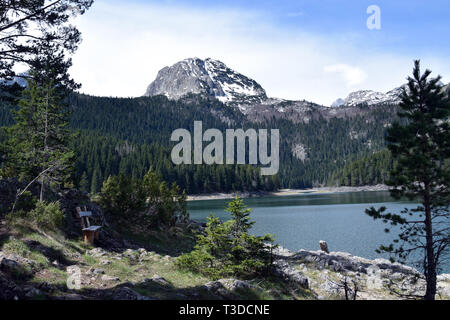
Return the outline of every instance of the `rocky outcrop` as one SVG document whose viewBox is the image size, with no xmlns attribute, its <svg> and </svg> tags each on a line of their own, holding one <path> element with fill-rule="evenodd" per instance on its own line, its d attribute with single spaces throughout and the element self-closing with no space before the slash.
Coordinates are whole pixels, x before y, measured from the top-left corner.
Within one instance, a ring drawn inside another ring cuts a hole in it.
<svg viewBox="0 0 450 320">
<path fill-rule="evenodd" d="M 310 288 L 309 287 L 309 283 L 308 278 L 304 276 L 302 272 L 293 268 L 291 264 L 290 264 L 284 259 L 279 259 L 274 262 L 274 274 L 279 277 L 284 281 L 294 283 L 292 284 L 298 285 L 306 289 Z"/>
<path fill-rule="evenodd" d="M 256 289 L 257 288 L 246 281 L 234 279 L 219 279 L 221 280 L 213 281 L 209 282 L 204 285 L 203 284 L 203 288 L 212 293 L 220 297 L 227 299 L 236 299 L 237 297 L 236 292 L 240 290 Z"/>
<path fill-rule="evenodd" d="M 33 261 L 18 255 L 14 254 L 5 254 L 0 251 L 0 270 L 7 273 L 23 273 L 32 270 L 36 268 L 36 263 Z"/>
<path fill-rule="evenodd" d="M 119 288 L 115 288 L 110 296 L 111 300 L 154 300 L 146 296 L 140 294 L 132 289 L 128 287 L 117 287 Z"/>
<path fill-rule="evenodd" d="M 0 271 L 0 300 L 18 300 L 23 294 L 23 290 L 12 281 L 10 280 Z"/>
<path fill-rule="evenodd" d="M 414 268 L 398 263 L 393 263 L 385 259 L 378 259 L 372 260 L 359 257 L 343 252 L 308 251 L 304 250 L 293 252 L 283 248 L 279 248 L 274 252 L 275 258 L 275 274 L 284 280 L 309 289 L 316 294 L 319 299 L 330 299 L 343 298 L 343 284 L 348 283 L 359 286 L 358 299 L 399 299 L 403 297 L 423 296 L 426 286 L 423 275 Z M 450 275 L 443 274 L 438 277 L 438 297 L 442 299 L 450 299 Z"/>
<path fill-rule="evenodd" d="M 420 275 L 420 273 L 414 268 L 398 263 L 392 263 L 388 260 L 384 259 L 379 259 L 371 260 L 351 255 L 352 254 L 341 252 L 334 252 L 328 253 L 321 251 L 312 251 L 300 250 L 291 256 L 289 260 L 299 262 L 314 263 L 319 268 L 328 268 L 337 272 L 344 271 L 359 272 L 367 274 L 369 268 L 377 268 L 381 270 L 386 270 L 393 273 L 401 273 L 409 275 Z"/>
</svg>

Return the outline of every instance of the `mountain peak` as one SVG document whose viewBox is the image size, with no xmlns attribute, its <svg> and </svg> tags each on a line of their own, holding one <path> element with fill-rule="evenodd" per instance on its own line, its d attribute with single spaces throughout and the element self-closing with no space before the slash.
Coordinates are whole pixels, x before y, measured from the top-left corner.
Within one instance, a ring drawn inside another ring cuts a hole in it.
<svg viewBox="0 0 450 320">
<path fill-rule="evenodd" d="M 223 62 L 209 58 L 204 60 L 196 57 L 182 60 L 169 67 L 165 67 L 159 71 L 156 78 L 148 87 L 145 96 L 164 95 L 171 99 L 177 100 L 190 93 L 195 94 L 205 94 L 216 98 L 224 103 L 237 103 L 260 102 L 267 99 L 265 90 L 255 81 L 227 67 Z"/>
<path fill-rule="evenodd" d="M 394 89 L 386 93 L 379 92 L 371 90 L 363 90 L 352 92 L 344 99 L 339 99 L 331 105 L 331 107 L 354 106 L 362 104 L 373 105 L 384 103 L 388 103 L 397 104 L 400 102 L 400 96 L 403 86 Z"/>
</svg>

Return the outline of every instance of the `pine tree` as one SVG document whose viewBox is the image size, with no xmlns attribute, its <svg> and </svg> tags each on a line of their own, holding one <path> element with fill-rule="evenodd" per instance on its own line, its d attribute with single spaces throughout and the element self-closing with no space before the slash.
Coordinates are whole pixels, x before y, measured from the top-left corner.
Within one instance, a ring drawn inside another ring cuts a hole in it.
<svg viewBox="0 0 450 320">
<path fill-rule="evenodd" d="M 37 0 L 35 1 L 1 1 L 0 6 L 0 31 L 2 35 L 0 39 L 0 78 L 11 77 L 15 75 L 14 66 L 20 64 L 25 64 L 31 69 L 41 69 L 42 59 L 47 60 L 42 54 L 42 47 L 52 47 L 52 52 L 74 52 L 81 40 L 81 33 L 70 23 L 70 19 L 83 13 L 92 6 L 93 0 L 63 0 L 51 1 Z M 71 59 L 63 59 L 58 61 L 58 67 L 70 67 Z M 64 84 L 74 86 L 73 82 L 66 78 Z"/>
<path fill-rule="evenodd" d="M 100 169 L 98 165 L 99 164 L 97 164 L 94 169 L 92 176 L 90 192 L 93 194 L 97 193 L 100 189 L 102 178 Z"/>
<path fill-rule="evenodd" d="M 252 277 L 256 274 L 269 272 L 272 262 L 271 251 L 267 248 L 272 248 L 274 238 L 269 234 L 259 237 L 247 233 L 253 224 L 249 219 L 249 212 L 252 211 L 245 206 L 240 198 L 237 197 L 227 205 L 226 211 L 231 213 L 233 219 L 227 221 L 222 223 L 220 220 L 212 215 L 208 218 L 205 233 L 198 236 L 197 242 L 193 251 L 180 257 L 177 262 L 178 266 L 216 278 L 229 276 L 238 277 Z"/>
<path fill-rule="evenodd" d="M 399 117 L 407 120 L 404 126 L 397 122 L 388 130 L 387 140 L 389 149 L 398 163 L 395 169 L 391 171 L 389 184 L 393 187 L 391 194 L 396 198 L 407 197 L 412 200 L 421 202 L 419 207 L 410 210 L 406 209 L 399 214 L 385 213 L 386 208 L 376 209 L 372 208 L 365 211 L 375 219 L 381 219 L 392 224 L 401 226 L 401 232 L 398 240 L 388 246 L 383 246 L 379 249 L 394 254 L 402 260 L 412 253 L 418 251 L 422 257 L 420 264 L 422 265 L 427 285 L 424 298 L 428 300 L 434 300 L 436 293 L 437 271 L 450 246 L 449 206 L 450 200 L 450 126 L 449 122 L 450 110 L 450 102 L 448 97 L 443 91 L 440 82 L 441 77 L 430 78 L 431 71 L 427 70 L 421 75 L 419 61 L 415 61 L 413 76 L 408 78 L 407 89 L 403 89 L 401 106 Z"/>
<path fill-rule="evenodd" d="M 247 208 L 247 207 L 243 202 L 237 195 L 234 200 L 230 202 L 225 210 L 230 213 L 233 221 L 233 234 L 235 238 L 239 238 L 240 235 L 247 232 L 251 228 L 254 223 L 253 221 L 250 221 L 250 215 L 251 209 Z"/>
<path fill-rule="evenodd" d="M 40 201 L 44 200 L 45 189 L 49 187 L 59 189 L 70 177 L 74 154 L 68 147 L 70 134 L 67 128 L 68 122 L 68 113 L 52 80 L 47 79 L 42 84 L 30 79 L 28 87 L 23 92 L 22 97 L 19 101 L 19 109 L 15 113 L 16 124 L 8 129 L 10 155 L 9 164 L 21 180 L 28 182 L 35 180 L 40 183 Z"/>
<path fill-rule="evenodd" d="M 80 190 L 83 191 L 87 192 L 89 189 L 89 185 L 88 178 L 86 172 L 85 170 L 81 176 L 80 180 L 79 185 Z"/>
</svg>

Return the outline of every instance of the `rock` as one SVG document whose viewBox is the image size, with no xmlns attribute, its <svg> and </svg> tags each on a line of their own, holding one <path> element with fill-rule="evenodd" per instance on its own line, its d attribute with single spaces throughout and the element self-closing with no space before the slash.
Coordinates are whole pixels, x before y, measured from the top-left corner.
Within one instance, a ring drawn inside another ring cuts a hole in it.
<svg viewBox="0 0 450 320">
<path fill-rule="evenodd" d="M 344 271 L 367 273 L 367 269 L 371 266 L 376 266 L 381 270 L 383 270 L 389 273 L 395 273 L 397 272 L 416 276 L 421 274 L 414 268 L 397 263 L 392 263 L 388 260 L 384 259 L 378 259 L 372 260 L 350 255 L 352 254 L 341 252 L 332 252 L 328 254 L 322 251 L 312 251 L 300 250 L 291 257 L 292 260 L 300 262 L 306 262 L 313 263 L 319 267 L 319 269 L 329 268 L 333 270 L 341 272 Z"/>
<path fill-rule="evenodd" d="M 121 280 L 117 277 L 111 276 L 109 276 L 105 274 L 101 278 L 102 281 L 113 282 L 117 282 Z"/>
<path fill-rule="evenodd" d="M 25 296 L 27 298 L 33 298 L 35 297 L 43 294 L 40 290 L 34 287 L 30 286 L 25 286 L 24 289 L 25 293 L 26 291 Z"/>
<path fill-rule="evenodd" d="M 438 281 L 445 281 L 450 282 L 450 274 L 440 274 L 442 275 L 438 275 L 437 278 Z"/>
<path fill-rule="evenodd" d="M 106 273 L 105 272 L 105 270 L 100 268 L 96 269 L 95 270 L 94 268 L 93 273 L 98 275 Z"/>
<path fill-rule="evenodd" d="M 274 247 L 272 251 L 273 255 L 278 256 L 285 257 L 289 257 L 293 255 L 293 253 L 289 250 L 281 246 L 279 246 L 275 248 Z"/>
<path fill-rule="evenodd" d="M 86 271 L 86 275 L 89 275 L 93 274 L 93 273 L 95 269 L 96 268 L 91 267 Z"/>
<path fill-rule="evenodd" d="M 304 288 L 309 288 L 308 278 L 303 275 L 301 271 L 295 269 L 286 261 L 282 259 L 274 261 L 274 274 L 280 278 L 285 281 L 294 283 Z"/>
<path fill-rule="evenodd" d="M 0 270 L 2 270 L 6 272 L 11 272 L 17 270 L 19 270 L 21 267 L 20 263 L 17 262 L 17 261 L 7 258 L 5 257 L 7 256 L 2 256 L 4 257 L 0 257 Z"/>
<path fill-rule="evenodd" d="M 75 265 L 71 265 L 71 266 L 66 267 L 66 272 L 71 274 L 73 273 L 80 272 L 80 270 L 79 266 Z"/>
<path fill-rule="evenodd" d="M 329 280 L 325 280 L 325 282 L 319 287 L 329 295 L 334 296 L 335 296 L 339 295 L 340 291 L 339 287 L 336 284 Z"/>
<path fill-rule="evenodd" d="M 103 265 L 110 265 L 111 263 L 111 261 L 104 259 L 100 261 L 100 264 Z"/>
<path fill-rule="evenodd" d="M 18 300 L 20 296 L 21 298 L 23 295 L 23 290 L 14 283 L 14 282 L 9 280 L 4 276 L 2 272 L 0 272 L 0 300 Z"/>
<path fill-rule="evenodd" d="M 142 295 L 128 287 L 121 287 L 115 289 L 112 294 L 112 299 L 115 300 L 153 300 L 150 298 Z"/>
<path fill-rule="evenodd" d="M 329 253 L 328 246 L 327 242 L 323 240 L 320 240 L 319 242 L 320 248 L 323 252 L 328 253 Z"/>
<path fill-rule="evenodd" d="M 440 294 L 447 298 L 448 299 L 450 299 L 450 285 L 438 285 L 438 294 Z"/>
<path fill-rule="evenodd" d="M 107 252 L 103 249 L 99 247 L 92 249 L 88 251 L 88 254 L 93 257 L 101 257 L 107 255 Z"/>
<path fill-rule="evenodd" d="M 256 289 L 251 284 L 245 281 L 234 279 L 222 279 L 218 280 L 209 282 L 202 286 L 207 290 L 215 294 L 223 297 L 227 299 L 236 299 L 237 297 L 235 294 L 237 290 L 248 289 Z"/>
<path fill-rule="evenodd" d="M 254 287 L 249 283 L 245 281 L 232 279 L 221 279 L 223 280 L 219 280 L 224 286 L 227 289 L 231 291 L 246 289 L 250 289 Z"/>
<path fill-rule="evenodd" d="M 32 270 L 36 268 L 36 265 L 34 261 L 25 258 L 14 254 L 5 254 L 2 252 L 0 252 L 0 270 L 9 273 L 14 273 L 17 275 L 26 275 Z"/>
<path fill-rule="evenodd" d="M 262 87 L 255 81 L 244 76 L 227 67 L 224 63 L 209 58 L 204 60 L 196 58 L 190 58 L 179 62 L 169 67 L 166 67 L 159 71 L 155 80 L 149 85 L 145 94 L 146 96 L 165 95 L 170 99 L 178 99 L 189 93 L 200 94 L 206 94 L 211 97 L 215 97 L 223 101 L 239 101 L 246 98 L 260 102 L 267 98 L 266 93 Z"/>
<path fill-rule="evenodd" d="M 133 250 L 134 249 L 128 249 L 122 254 L 125 258 L 126 257 L 133 260 L 138 258 L 139 256 L 138 252 Z"/>
<path fill-rule="evenodd" d="M 148 284 L 152 282 L 154 283 L 158 283 L 160 285 L 167 286 L 171 284 L 164 278 L 159 276 L 160 275 L 155 274 L 152 278 L 148 278 L 144 279 L 141 283 Z"/>
<path fill-rule="evenodd" d="M 84 300 L 84 297 L 82 295 L 75 293 L 67 293 L 62 296 L 56 298 L 56 299 L 61 300 Z"/>
<path fill-rule="evenodd" d="M 43 291 L 51 293 L 55 291 L 56 290 L 56 286 L 53 285 L 49 283 L 45 282 L 43 282 L 43 283 L 39 285 L 39 289 Z"/>
</svg>

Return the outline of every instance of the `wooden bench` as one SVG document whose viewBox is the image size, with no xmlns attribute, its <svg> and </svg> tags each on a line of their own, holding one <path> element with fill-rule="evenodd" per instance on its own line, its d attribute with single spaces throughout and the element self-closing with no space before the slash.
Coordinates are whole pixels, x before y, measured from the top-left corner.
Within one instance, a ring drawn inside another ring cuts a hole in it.
<svg viewBox="0 0 450 320">
<path fill-rule="evenodd" d="M 88 211 L 86 207 L 84 205 L 83 211 L 80 207 L 76 207 L 77 214 L 80 219 L 81 226 L 84 240 L 85 243 L 92 245 L 94 244 L 94 240 L 98 240 L 99 238 L 99 230 L 103 227 L 99 226 L 91 226 L 90 223 L 89 218 L 92 217 L 92 212 Z"/>
</svg>

